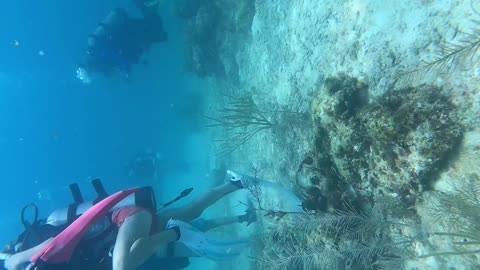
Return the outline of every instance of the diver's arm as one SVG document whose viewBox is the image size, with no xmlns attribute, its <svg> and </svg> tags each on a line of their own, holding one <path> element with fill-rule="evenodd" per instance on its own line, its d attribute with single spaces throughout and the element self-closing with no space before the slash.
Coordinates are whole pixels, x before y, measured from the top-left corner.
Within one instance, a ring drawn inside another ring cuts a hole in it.
<svg viewBox="0 0 480 270">
<path fill-rule="evenodd" d="M 47 239 L 47 240 L 40 244 L 27 250 L 17 253 L 13 255 L 5 261 L 5 267 L 9 270 L 19 270 L 22 265 L 23 264 L 29 262 L 31 257 L 37 253 L 38 252 L 51 241 L 54 239 L 52 238 Z"/>
</svg>

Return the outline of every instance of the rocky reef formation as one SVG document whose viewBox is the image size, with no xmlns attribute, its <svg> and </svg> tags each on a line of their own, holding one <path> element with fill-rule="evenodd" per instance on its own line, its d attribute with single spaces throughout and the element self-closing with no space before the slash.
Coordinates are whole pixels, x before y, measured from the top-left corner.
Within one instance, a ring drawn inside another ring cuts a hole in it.
<svg viewBox="0 0 480 270">
<path fill-rule="evenodd" d="M 452 158 L 462 139 L 463 128 L 457 116 L 456 108 L 449 99 L 439 88 L 426 85 L 389 91 L 381 97 L 368 101 L 368 86 L 357 79 L 343 75 L 328 79 L 314 98 L 312 111 L 315 139 L 312 153 L 317 173 L 309 177 L 326 193 L 338 190 L 345 190 L 345 185 L 351 186 L 360 195 L 370 197 L 376 193 L 381 192 L 395 196 L 399 196 L 404 200 L 413 203 L 419 191 L 428 189 L 448 160 Z"/>
<path fill-rule="evenodd" d="M 297 184 L 305 187 L 303 208 L 307 213 L 299 216 L 289 216 L 276 226 L 261 242 L 259 267 L 263 269 L 403 269 L 405 265 L 417 259 L 441 255 L 430 250 L 431 237 L 422 223 L 422 217 L 416 210 L 419 201 L 424 201 L 423 191 L 430 189 L 448 163 L 453 159 L 461 144 L 465 129 L 458 115 L 458 109 L 440 87 L 424 85 L 388 91 L 383 95 L 374 99 L 369 98 L 369 86 L 361 80 L 342 74 L 335 77 L 327 78 L 322 86 L 315 94 L 312 105 L 312 115 L 314 138 L 311 151 L 307 153 L 297 171 Z M 450 216 L 448 208 L 443 205 L 437 207 L 437 215 Z M 476 239 L 477 234 L 471 234 L 470 239 Z"/>
</svg>

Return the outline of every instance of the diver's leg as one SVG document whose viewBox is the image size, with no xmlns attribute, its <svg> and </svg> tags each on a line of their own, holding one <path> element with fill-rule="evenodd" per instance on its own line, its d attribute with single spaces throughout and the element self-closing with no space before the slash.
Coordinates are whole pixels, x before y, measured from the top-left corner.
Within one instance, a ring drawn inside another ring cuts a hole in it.
<svg viewBox="0 0 480 270">
<path fill-rule="evenodd" d="M 204 256 L 210 259 L 217 260 L 221 260 L 230 259 L 237 256 L 247 248 L 248 248 L 248 241 L 242 241 L 231 244 L 230 246 L 230 242 L 220 243 L 221 248 L 219 253 L 218 251 L 218 247 L 212 247 L 211 243 L 206 246 L 209 247 L 203 251 L 207 252 L 204 254 L 200 254 L 196 252 L 190 248 L 185 244 L 180 242 L 175 242 L 173 249 L 173 254 L 168 254 L 167 246 L 160 247 L 155 254 L 155 257 L 160 259 L 171 258 L 184 258 L 186 257 L 191 258 L 196 257 L 200 257 Z M 213 252 L 214 256 L 211 256 Z"/>
<path fill-rule="evenodd" d="M 153 235 L 144 237 L 139 239 L 135 241 L 131 248 L 130 253 L 131 258 L 135 261 L 136 267 L 143 263 L 151 256 L 156 253 L 160 249 L 162 249 L 168 246 L 168 244 L 177 240 L 179 236 L 175 230 L 168 229 L 170 230 L 164 230 L 160 232 Z"/>
<path fill-rule="evenodd" d="M 230 181 L 219 186 L 209 190 L 203 193 L 187 205 L 179 208 L 169 210 L 162 213 L 158 215 L 161 227 L 165 226 L 169 219 L 174 219 L 189 222 L 201 216 L 202 213 L 209 207 L 220 199 L 229 194 L 237 190 L 241 189 L 238 185 Z"/>
<path fill-rule="evenodd" d="M 204 219 L 200 218 L 193 221 L 190 224 L 204 232 L 214 229 L 221 226 L 224 226 L 236 223 L 246 223 L 247 226 L 257 221 L 256 209 L 250 208 L 245 211 L 245 214 L 236 216 L 221 217 L 212 219 Z"/>
<path fill-rule="evenodd" d="M 146 260 L 150 256 L 153 254 L 158 245 L 166 244 L 176 240 L 178 236 L 174 230 L 166 230 L 153 236 L 149 236 L 152 223 L 152 214 L 146 211 L 140 211 L 127 218 L 120 227 L 117 236 L 113 253 L 113 270 L 133 270 Z"/>
<path fill-rule="evenodd" d="M 222 217 L 211 219 L 202 219 L 202 218 L 192 221 L 191 224 L 195 227 L 204 232 L 223 226 L 233 224 L 239 222 L 239 217 L 237 216 L 232 216 L 228 217 Z"/>
<path fill-rule="evenodd" d="M 152 216 L 146 211 L 140 211 L 125 219 L 125 220 L 119 229 L 116 240 L 112 258 L 113 262 L 113 270 L 131 270 L 135 269 L 134 264 L 130 257 L 130 250 L 133 244 L 139 239 L 146 236 L 149 234 L 152 222 Z"/>
</svg>

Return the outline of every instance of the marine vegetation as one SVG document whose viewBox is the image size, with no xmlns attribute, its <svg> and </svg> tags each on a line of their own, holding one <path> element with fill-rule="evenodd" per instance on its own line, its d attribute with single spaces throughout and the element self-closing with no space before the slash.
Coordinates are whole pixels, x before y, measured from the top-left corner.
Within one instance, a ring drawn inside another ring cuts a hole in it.
<svg viewBox="0 0 480 270">
<path fill-rule="evenodd" d="M 418 68 L 401 73 L 400 76 L 408 79 L 433 70 L 438 72 L 447 73 L 461 64 L 466 64 L 472 66 L 479 62 L 480 36 L 480 21 L 473 21 L 475 27 L 471 30 L 466 32 L 458 31 L 455 36 L 457 36 L 452 42 L 444 42 L 440 45 L 431 61 L 426 61 Z M 472 1 L 472 10 L 476 12 L 474 3 L 479 1 Z"/>
<path fill-rule="evenodd" d="M 215 117 L 205 116 L 206 119 L 213 121 L 212 124 L 207 125 L 207 127 L 222 127 L 226 129 L 226 131 L 233 133 L 228 138 L 217 140 L 220 145 L 220 150 L 216 153 L 220 156 L 223 156 L 232 152 L 245 143 L 262 130 L 270 129 L 276 125 L 268 119 L 264 112 L 262 112 L 253 100 L 251 96 L 238 97 L 230 96 L 226 96 L 229 100 L 228 104 L 218 112 L 220 117 Z"/>
<path fill-rule="evenodd" d="M 304 213 L 287 213 L 278 211 L 268 217 L 276 218 L 257 241 L 255 262 L 258 269 L 303 269 L 403 269 L 407 263 L 433 257 L 439 257 L 480 255 L 480 177 L 476 175 L 468 175 L 454 183 L 452 192 L 428 192 L 425 208 L 432 221 L 442 229 L 438 230 L 433 229 L 429 230 L 422 224 L 413 208 L 406 208 L 402 202 L 391 196 L 375 195 L 373 204 L 367 203 L 360 206 L 344 201 L 344 209 L 328 213 L 317 211 L 308 211 Z M 432 244 L 439 239 L 445 241 L 438 245 Z M 418 257 L 419 247 L 423 250 Z M 433 245 L 441 248 L 432 249 Z M 262 203 L 260 198 L 257 203 Z"/>
<path fill-rule="evenodd" d="M 226 133 L 226 137 L 215 141 L 219 146 L 216 155 L 219 157 L 225 156 L 232 153 L 262 131 L 273 129 L 277 130 L 282 129 L 282 134 L 288 125 L 294 125 L 304 121 L 306 114 L 287 110 L 266 109 L 256 104 L 251 95 L 237 96 L 224 94 L 226 104 L 215 113 L 215 116 L 203 116 L 212 123 L 206 125 L 206 127 L 222 127 Z"/>
<path fill-rule="evenodd" d="M 347 206 L 345 211 L 338 211 L 331 213 L 312 212 L 302 215 L 289 215 L 279 222 L 259 240 L 257 248 L 260 255 L 256 259 L 258 269 L 270 269 L 274 270 L 287 269 L 300 269 L 305 270 L 316 269 L 400 269 L 406 260 L 414 257 L 413 248 L 414 243 L 424 236 L 421 230 L 416 230 L 416 226 L 405 221 L 402 217 L 407 211 L 394 201 L 378 197 L 374 206 L 367 206 L 362 210 L 357 210 L 352 206 Z"/>
<path fill-rule="evenodd" d="M 432 237 L 441 238 L 449 240 L 449 245 L 444 247 L 440 250 L 436 250 L 421 256 L 421 258 L 437 256 L 444 256 L 480 254 L 480 177 L 474 174 L 466 176 L 455 184 L 451 192 L 435 192 L 435 196 L 426 207 L 427 212 L 443 230 L 430 233 Z"/>
</svg>

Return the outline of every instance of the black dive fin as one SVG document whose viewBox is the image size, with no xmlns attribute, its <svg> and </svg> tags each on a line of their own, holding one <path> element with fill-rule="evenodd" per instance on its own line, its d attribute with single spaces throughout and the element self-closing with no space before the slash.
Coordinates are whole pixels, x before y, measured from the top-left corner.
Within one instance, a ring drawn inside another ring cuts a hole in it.
<svg viewBox="0 0 480 270">
<path fill-rule="evenodd" d="M 94 179 L 92 182 L 92 186 L 94 187 L 96 194 L 97 192 L 97 197 L 94 202 L 94 204 L 95 204 L 105 198 L 109 196 L 108 195 L 100 179 Z"/>
<path fill-rule="evenodd" d="M 74 184 L 70 184 L 69 188 L 70 188 L 71 193 L 75 204 L 80 204 L 84 202 L 84 200 L 79 187 L 77 183 L 72 183 Z"/>
</svg>

